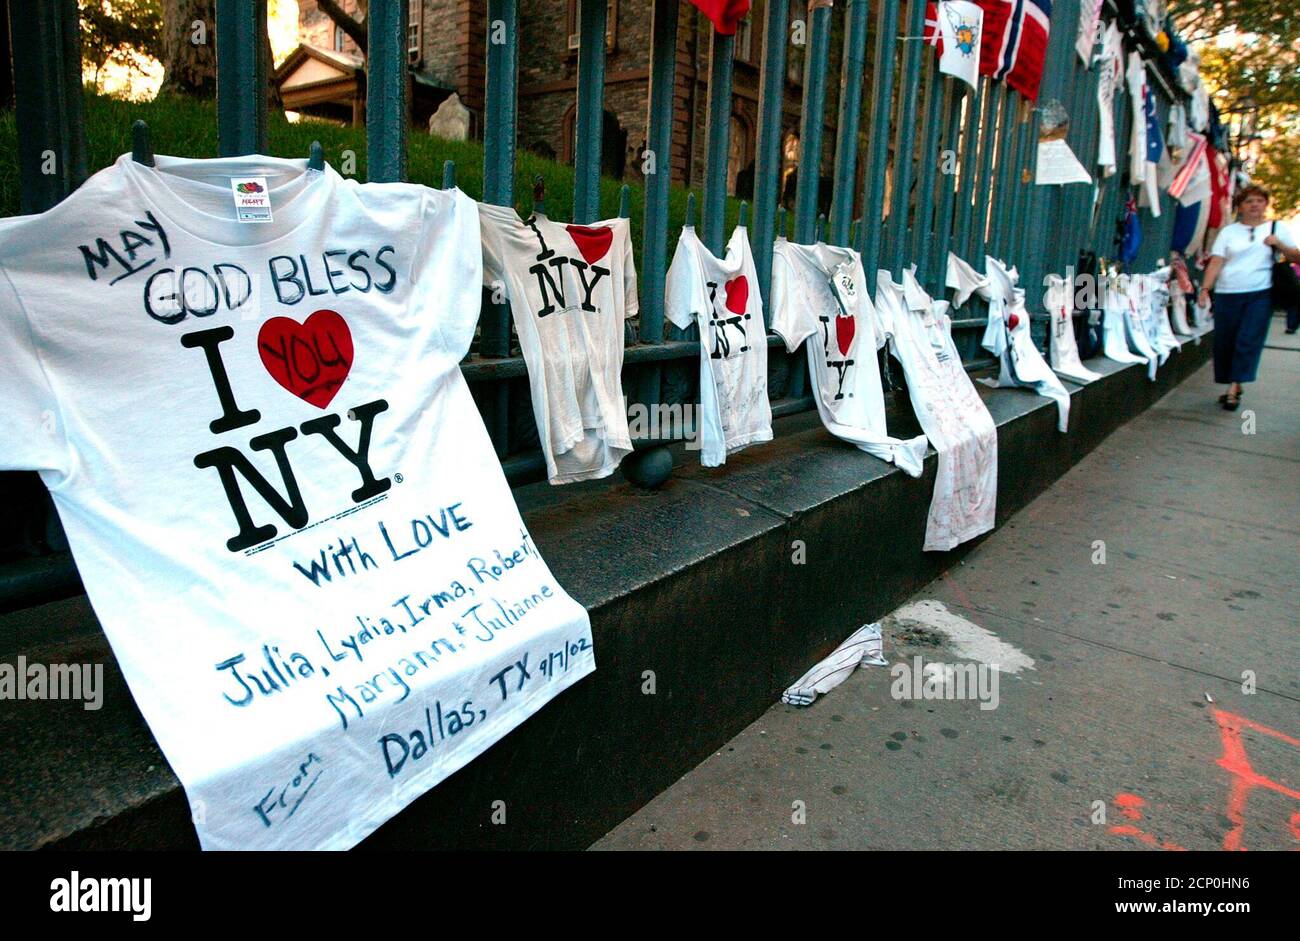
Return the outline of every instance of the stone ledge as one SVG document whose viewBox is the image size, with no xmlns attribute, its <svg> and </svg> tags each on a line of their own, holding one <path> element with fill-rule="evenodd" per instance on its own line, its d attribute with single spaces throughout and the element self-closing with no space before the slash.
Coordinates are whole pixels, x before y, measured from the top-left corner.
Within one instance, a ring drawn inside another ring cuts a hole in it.
<svg viewBox="0 0 1300 941">
<path fill-rule="evenodd" d="M 615 478 L 568 487 L 530 486 L 516 492 L 533 538 L 562 585 L 591 611 L 598 669 L 476 760 L 425 795 L 366 840 L 361 848 L 585 848 L 768 709 L 787 685 L 861 624 L 881 617 L 962 557 L 977 541 L 943 554 L 920 552 L 936 466 L 932 451 L 918 480 L 828 435 L 813 412 L 780 420 L 775 441 L 735 454 L 724 468 L 700 469 L 696 452 L 676 453 L 680 468 L 661 490 L 647 493 Z M 106 688 L 103 710 L 88 713 L 75 703 L 0 702 L 1 848 L 196 848 L 184 794 L 137 711 L 84 595 L 0 616 L 0 658 L 103 662 Z M 1072 390 L 1070 433 L 1056 432 L 1056 404 L 1024 391 L 979 389 L 999 427 L 999 526 L 1119 426 L 1141 412 L 1209 358 L 1209 339 L 1173 355 L 1152 384 L 1141 367 L 1089 361 L 1105 378 Z M 492 801 L 506 801 L 508 826 L 489 825 Z M 795 539 L 807 546 L 807 565 L 790 563 Z M 891 429 L 900 434 L 915 418 L 891 414 Z M 641 694 L 646 670 L 655 672 L 656 695 Z"/>
</svg>

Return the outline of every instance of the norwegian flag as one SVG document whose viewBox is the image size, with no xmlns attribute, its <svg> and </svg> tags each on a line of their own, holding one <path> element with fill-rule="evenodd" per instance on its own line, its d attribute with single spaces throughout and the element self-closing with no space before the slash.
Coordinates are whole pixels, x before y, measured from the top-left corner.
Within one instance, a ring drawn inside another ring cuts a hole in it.
<svg viewBox="0 0 1300 941">
<path fill-rule="evenodd" d="M 980 73 L 1006 82 L 1028 99 L 1036 101 L 1043 72 L 1050 30 L 1051 0 L 976 0 L 984 12 L 981 50 Z"/>
</svg>

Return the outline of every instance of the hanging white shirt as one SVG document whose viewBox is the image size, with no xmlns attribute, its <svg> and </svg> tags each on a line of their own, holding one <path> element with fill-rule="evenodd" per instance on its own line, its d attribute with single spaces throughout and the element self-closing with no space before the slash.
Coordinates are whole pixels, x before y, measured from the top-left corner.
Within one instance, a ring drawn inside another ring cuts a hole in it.
<svg viewBox="0 0 1300 941">
<path fill-rule="evenodd" d="M 1056 402 L 1058 409 L 1058 431 L 1067 431 L 1070 405 L 1070 395 L 1033 342 L 1029 316 L 1024 303 L 1024 290 L 1018 287 L 1018 272 L 1013 268 L 1009 269 L 997 259 L 986 255 L 986 271 L 989 283 L 983 292 L 988 300 L 989 322 L 983 345 L 990 352 L 999 357 L 1000 373 L 997 380 L 985 380 L 991 387 L 1021 387 L 1030 389 Z"/>
<path fill-rule="evenodd" d="M 1097 97 L 1099 128 L 1098 153 L 1097 162 L 1104 177 L 1114 173 L 1116 168 L 1116 152 L 1114 118 L 1114 97 L 1122 81 L 1124 69 L 1124 58 L 1121 34 L 1113 21 L 1106 27 L 1098 59 L 1098 76 Z"/>
<path fill-rule="evenodd" d="M 877 274 L 875 308 L 882 330 L 891 340 L 891 350 L 904 369 L 910 399 L 919 423 L 938 453 L 935 487 L 928 514 L 924 551 L 946 551 L 993 528 L 995 524 L 997 483 L 997 428 L 966 371 L 952 340 L 946 302 L 934 302 L 907 272 L 903 284 L 894 283 L 888 270 Z"/>
<path fill-rule="evenodd" d="M 777 238 L 772 261 L 772 330 L 782 337 L 791 353 L 811 337 L 806 346 L 810 379 L 821 420 L 831 433 L 915 477 L 921 475 L 928 442 L 924 435 L 903 441 L 888 435 L 877 351 L 885 342 L 885 336 L 876 334 L 876 313 L 866 290 L 860 257 L 855 250 L 819 243 L 807 247 Z"/>
<path fill-rule="evenodd" d="M 945 286 L 957 292 L 953 302 L 954 309 L 962 307 L 972 295 L 987 288 L 988 278 L 954 253 L 950 251 L 947 258 Z"/>
<path fill-rule="evenodd" d="M 526 531 L 461 370 L 478 319 L 481 277 L 478 211 L 465 194 L 400 183 L 360 184 L 296 161 L 256 155 L 196 161 L 158 155 L 148 168 L 124 155 L 47 213 L 0 221 L 0 469 L 36 469 L 51 492 L 89 597 L 137 704 L 185 790 L 204 849 L 348 849 L 594 668 L 588 615 L 556 582 Z M 269 202 L 269 222 L 238 222 L 245 198 Z"/>
<path fill-rule="evenodd" d="M 638 313 L 636 278 L 628 219 L 615 219 L 584 226 L 554 222 L 541 214 L 523 222 L 512 208 L 479 203 L 482 232 L 484 286 L 503 290 L 510 304 L 523 358 L 527 364 L 536 425 L 551 484 L 560 484 L 609 476 L 632 448 L 621 384 L 624 344 L 624 321 Z"/>
<path fill-rule="evenodd" d="M 767 382 L 767 343 L 762 302 L 746 228 L 736 227 L 728 244 L 725 258 L 719 259 L 700 241 L 693 226 L 685 226 L 667 275 L 665 314 L 668 320 L 684 330 L 694 322 L 699 328 L 701 351 L 700 363 L 701 457 L 702 466 L 721 466 L 727 455 L 752 444 L 772 440 L 771 415 Z"/>
<path fill-rule="evenodd" d="M 1087 368 L 1082 364 L 1076 341 L 1069 285 L 1065 278 L 1053 274 L 1048 276 L 1048 286 L 1046 294 L 1046 309 L 1052 320 L 1049 330 L 1049 362 L 1057 374 L 1077 382 L 1086 383 L 1102 378 L 1100 374 Z"/>
<path fill-rule="evenodd" d="M 1103 354 L 1113 361 L 1125 364 L 1139 364 L 1148 362 L 1148 357 L 1138 355 L 1130 350 L 1128 318 L 1129 300 L 1112 278 L 1107 278 L 1104 289 L 1103 322 Z M 1150 361 L 1154 370 L 1154 356 Z"/>
</svg>

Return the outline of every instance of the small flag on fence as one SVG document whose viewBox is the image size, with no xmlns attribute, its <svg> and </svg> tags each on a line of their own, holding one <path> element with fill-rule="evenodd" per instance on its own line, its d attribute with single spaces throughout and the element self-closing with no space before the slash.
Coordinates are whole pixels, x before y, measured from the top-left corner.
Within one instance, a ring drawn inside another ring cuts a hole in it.
<svg viewBox="0 0 1300 941">
<path fill-rule="evenodd" d="M 1180 204 L 1185 206 L 1200 202 L 1211 195 L 1211 181 L 1209 164 L 1207 158 L 1207 141 L 1203 135 L 1188 131 L 1187 136 L 1191 145 L 1182 164 L 1178 169 L 1169 188 L 1169 193 L 1179 200 Z"/>
<path fill-rule="evenodd" d="M 752 0 L 689 0 L 693 5 L 702 11 L 713 24 L 718 34 L 730 36 L 735 34 L 739 24 L 749 12 Z"/>
<path fill-rule="evenodd" d="M 997 80 L 1004 80 L 1026 98 L 1036 101 L 1044 67 L 1050 27 L 1051 0 L 977 0 L 983 11 L 983 36 L 981 41 L 980 72 Z"/>
<path fill-rule="evenodd" d="M 983 12 L 978 4 L 969 0 L 941 0 L 927 4 L 924 41 L 937 48 L 940 71 L 964 81 L 973 88 L 977 87 L 980 64 L 980 38 L 983 28 Z"/>
</svg>

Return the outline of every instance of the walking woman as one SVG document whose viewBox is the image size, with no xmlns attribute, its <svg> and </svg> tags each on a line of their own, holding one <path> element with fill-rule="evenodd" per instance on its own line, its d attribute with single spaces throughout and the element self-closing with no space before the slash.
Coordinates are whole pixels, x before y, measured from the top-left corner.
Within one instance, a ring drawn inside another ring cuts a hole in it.
<svg viewBox="0 0 1300 941">
<path fill-rule="evenodd" d="M 1231 411 L 1237 408 L 1243 393 L 1242 383 L 1255 381 L 1260 357 L 1272 314 L 1271 285 L 1275 252 L 1291 263 L 1300 262 L 1295 240 L 1285 223 L 1268 221 L 1266 217 L 1270 197 L 1268 191 L 1259 185 L 1251 184 L 1239 189 L 1233 200 L 1238 220 L 1222 229 L 1214 241 L 1198 300 L 1201 306 L 1212 306 L 1214 318 L 1214 370 L 1216 383 L 1228 384 L 1228 391 L 1218 399 L 1225 409 Z"/>
</svg>

